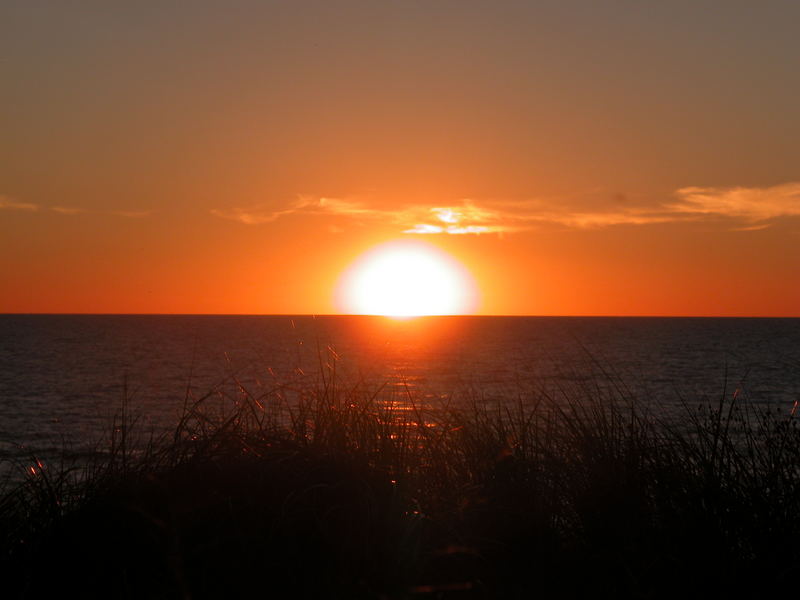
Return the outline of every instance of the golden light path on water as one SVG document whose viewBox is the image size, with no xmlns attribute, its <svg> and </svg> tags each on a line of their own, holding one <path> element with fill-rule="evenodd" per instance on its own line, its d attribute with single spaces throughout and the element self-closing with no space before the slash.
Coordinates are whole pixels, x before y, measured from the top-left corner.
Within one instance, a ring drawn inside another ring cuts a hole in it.
<svg viewBox="0 0 800 600">
<path fill-rule="evenodd" d="M 360 257 L 345 271 L 338 284 L 335 301 L 338 310 L 343 313 L 400 317 L 410 317 L 428 315 L 456 315 L 473 313 L 478 305 L 479 294 L 474 280 L 467 269 L 453 257 L 437 247 L 424 242 L 403 240 L 389 242 L 375 247 Z"/>
</svg>

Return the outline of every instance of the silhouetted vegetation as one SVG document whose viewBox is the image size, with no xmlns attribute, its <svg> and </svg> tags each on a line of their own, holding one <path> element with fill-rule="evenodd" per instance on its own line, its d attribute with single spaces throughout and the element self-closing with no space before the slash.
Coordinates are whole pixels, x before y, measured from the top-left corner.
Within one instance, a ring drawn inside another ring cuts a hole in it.
<svg viewBox="0 0 800 600">
<path fill-rule="evenodd" d="M 233 395 L 217 390 L 188 401 L 182 419 L 169 439 L 137 440 L 135 422 L 124 413 L 114 425 L 107 449 L 91 460 L 57 465 L 30 462 L 26 482 L 4 491 L 1 508 L 3 597 L 203 598 L 232 597 L 449 598 L 579 598 L 770 597 L 792 586 L 800 573 L 800 437 L 792 411 L 758 410 L 725 392 L 716 404 L 686 409 L 686 418 L 668 425 L 652 418 L 622 390 L 578 389 L 552 394 L 543 392 L 502 404 L 474 401 L 454 407 L 427 406 L 408 393 L 349 387 L 323 379 L 308 389 L 286 386 L 252 393 L 239 386 Z"/>
</svg>

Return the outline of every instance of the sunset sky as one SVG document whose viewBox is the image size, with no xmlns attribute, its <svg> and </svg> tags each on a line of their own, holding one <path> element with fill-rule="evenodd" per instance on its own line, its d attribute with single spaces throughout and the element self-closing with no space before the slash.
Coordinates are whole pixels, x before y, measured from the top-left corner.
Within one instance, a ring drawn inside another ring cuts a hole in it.
<svg viewBox="0 0 800 600">
<path fill-rule="evenodd" d="M 800 316 L 800 1 L 471 1 L 81 2 L 10 0 L 0 10 L 0 312 L 335 314 L 337 284 L 351 265 L 376 245 L 396 240 L 419 240 L 446 252 L 472 274 L 480 297 L 474 309 L 479 314 Z"/>
</svg>

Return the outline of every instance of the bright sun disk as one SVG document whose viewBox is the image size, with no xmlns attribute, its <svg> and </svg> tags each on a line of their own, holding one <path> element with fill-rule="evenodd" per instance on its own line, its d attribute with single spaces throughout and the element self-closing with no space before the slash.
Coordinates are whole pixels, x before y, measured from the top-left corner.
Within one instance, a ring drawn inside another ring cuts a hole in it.
<svg viewBox="0 0 800 600">
<path fill-rule="evenodd" d="M 396 241 L 377 246 L 362 256 L 344 273 L 337 290 L 337 307 L 341 312 L 399 317 L 464 314 L 474 312 L 477 302 L 477 291 L 474 281 L 464 266 L 443 251 L 430 244 L 416 241 Z"/>
</svg>

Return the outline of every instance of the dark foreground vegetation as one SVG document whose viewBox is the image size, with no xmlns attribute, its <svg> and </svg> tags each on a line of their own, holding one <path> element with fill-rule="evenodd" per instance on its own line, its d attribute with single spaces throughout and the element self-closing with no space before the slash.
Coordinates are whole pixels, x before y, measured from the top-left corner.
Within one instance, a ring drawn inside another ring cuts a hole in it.
<svg viewBox="0 0 800 600">
<path fill-rule="evenodd" d="M 545 392 L 500 406 L 477 401 L 455 410 L 425 407 L 408 395 L 343 388 L 324 381 L 306 391 L 279 387 L 262 393 L 211 394 L 190 402 L 173 436 L 144 443 L 136 440 L 134 423 L 124 415 L 115 425 L 108 448 L 94 460 L 76 466 L 29 463 L 26 482 L 4 491 L 0 512 L 2 596 L 8 598 L 100 597 L 105 598 L 597 598 L 771 598 L 794 590 L 800 578 L 800 438 L 791 410 L 756 411 L 730 393 L 699 409 L 688 409 L 680 426 L 656 422 L 624 394 L 585 389 L 552 395 Z"/>
</svg>

